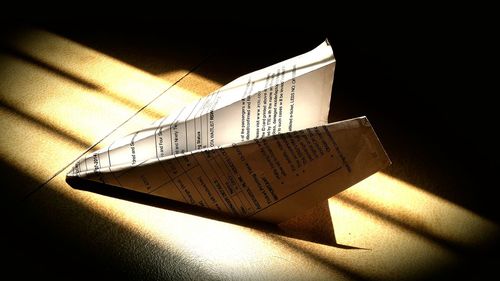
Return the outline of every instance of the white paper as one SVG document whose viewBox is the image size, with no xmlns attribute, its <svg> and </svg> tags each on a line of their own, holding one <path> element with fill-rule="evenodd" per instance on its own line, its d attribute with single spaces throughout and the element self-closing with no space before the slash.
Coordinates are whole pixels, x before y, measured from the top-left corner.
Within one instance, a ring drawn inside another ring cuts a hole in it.
<svg viewBox="0 0 500 281">
<path fill-rule="evenodd" d="M 108 147 L 92 153 L 78 161 L 67 176 L 83 178 L 205 207 L 234 215 L 276 222 L 289 218 L 359 181 L 387 165 L 389 161 L 366 117 L 326 125 L 329 109 L 335 64 L 332 48 L 326 41 L 312 51 L 285 61 L 240 77 L 208 96 L 156 122 L 151 126 L 117 140 Z"/>
</svg>

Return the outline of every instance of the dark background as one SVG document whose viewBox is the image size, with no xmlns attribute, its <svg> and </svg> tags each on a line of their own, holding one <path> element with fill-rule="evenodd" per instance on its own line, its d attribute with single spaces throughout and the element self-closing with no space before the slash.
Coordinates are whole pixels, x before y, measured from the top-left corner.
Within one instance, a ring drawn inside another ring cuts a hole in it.
<svg viewBox="0 0 500 281">
<path fill-rule="evenodd" d="M 26 24 L 43 28 L 137 67 L 153 74 L 159 74 L 170 69 L 162 61 L 162 57 L 174 54 L 179 64 L 195 56 L 208 56 L 209 67 L 202 67 L 195 71 L 201 75 L 224 84 L 243 74 L 310 50 L 328 37 L 332 45 L 337 61 L 333 91 L 330 122 L 363 115 L 369 118 L 393 162 L 386 172 L 498 223 L 500 218 L 497 190 L 498 146 L 495 96 L 499 93 L 495 85 L 497 69 L 494 40 L 497 35 L 488 7 L 413 5 L 407 7 L 357 4 L 350 7 L 325 8 L 321 6 L 303 7 L 291 4 L 285 9 L 246 10 L 243 2 L 242 7 L 230 13 L 217 8 L 195 12 L 185 7 L 122 9 L 112 6 L 102 10 L 100 6 L 89 9 L 76 8 L 65 14 L 32 7 L 29 11 L 19 10 L 10 14 L 4 11 L 3 28 Z M 485 252 L 471 253 L 464 261 L 468 266 L 438 275 L 436 278 L 451 277 L 476 276 L 478 268 L 493 272 L 493 264 L 498 265 L 498 244 Z"/>
</svg>

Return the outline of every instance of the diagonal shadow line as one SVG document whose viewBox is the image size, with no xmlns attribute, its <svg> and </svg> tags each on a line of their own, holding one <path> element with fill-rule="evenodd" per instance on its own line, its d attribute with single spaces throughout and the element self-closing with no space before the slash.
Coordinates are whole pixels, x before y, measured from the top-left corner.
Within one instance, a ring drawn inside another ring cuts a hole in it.
<svg viewBox="0 0 500 281">
<path fill-rule="evenodd" d="M 271 236 L 267 236 L 271 239 L 281 244 L 287 248 L 315 261 L 328 268 L 333 268 L 345 276 L 352 280 L 373 280 L 368 277 L 360 274 L 347 267 L 318 254 L 304 247 L 300 247 L 289 241 L 288 241 L 282 237 L 275 235 Z"/>
<path fill-rule="evenodd" d="M 73 82 L 81 85 L 89 89 L 96 91 L 100 91 L 102 88 L 99 86 L 71 74 L 53 66 L 42 61 L 37 58 L 25 53 L 13 48 L 9 47 L 5 45 L 0 45 L 0 50 L 39 67 L 54 73 L 60 76 Z"/>
<path fill-rule="evenodd" d="M 92 144 L 84 140 L 64 131 L 60 129 L 55 126 L 41 120 L 30 114 L 24 112 L 1 101 L 0 102 L 0 106 L 10 112 L 22 118 L 27 120 L 27 121 L 52 132 L 63 138 L 75 143 L 83 147 L 87 147 Z"/>
<path fill-rule="evenodd" d="M 0 45 L 0 50 L 1 50 L 27 62 L 48 71 L 56 74 L 70 81 L 80 85 L 90 90 L 103 94 L 125 106 L 129 107 L 134 109 L 142 107 L 142 105 L 130 99 L 128 99 L 119 94 L 113 92 L 106 88 L 85 79 L 76 76 L 72 74 L 54 66 L 42 61 L 35 57 L 10 47 Z M 164 116 L 164 115 L 149 108 L 145 110 L 145 113 L 155 119 L 158 119 Z"/>
<path fill-rule="evenodd" d="M 170 199 L 136 191 L 76 177 L 77 178 L 66 178 L 66 182 L 75 189 L 91 192 L 105 196 L 116 198 L 167 210 L 184 213 L 233 224 L 280 236 L 283 236 L 326 246 L 344 249 L 364 249 L 351 246 L 340 244 L 336 242 L 326 244 L 311 237 L 306 237 L 300 233 L 292 232 L 285 230 L 278 225 L 267 222 L 232 216 L 232 215 L 219 212 L 215 210 Z"/>
<path fill-rule="evenodd" d="M 128 122 L 158 99 L 164 94 L 177 85 L 181 81 L 190 74 L 194 72 L 204 63 L 205 63 L 212 54 L 210 51 L 209 54 L 198 63 L 194 66 L 186 73 L 176 81 L 144 105 L 134 113 L 104 136 L 86 149 L 79 155 L 74 159 L 55 173 L 48 179 L 33 190 L 24 197 L 23 200 L 26 200 L 30 197 L 35 193 L 41 189 L 54 178 L 62 172 L 76 161 L 87 153 L 112 134 Z"/>
<path fill-rule="evenodd" d="M 358 200 L 352 199 L 340 194 L 335 197 L 343 202 L 352 206 L 362 211 L 372 214 L 393 225 L 402 229 L 410 232 L 420 236 L 429 241 L 444 247 L 448 250 L 460 254 L 470 255 L 474 255 L 481 254 L 478 250 L 474 251 L 474 250 L 458 243 L 436 236 L 427 231 L 425 231 L 418 227 L 402 221 L 395 217 L 384 213 Z"/>
</svg>

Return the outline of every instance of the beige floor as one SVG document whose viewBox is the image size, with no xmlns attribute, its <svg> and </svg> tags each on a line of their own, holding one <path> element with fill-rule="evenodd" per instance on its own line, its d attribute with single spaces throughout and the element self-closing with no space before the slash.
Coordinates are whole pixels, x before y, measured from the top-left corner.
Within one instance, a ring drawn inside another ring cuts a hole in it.
<svg viewBox="0 0 500 281">
<path fill-rule="evenodd" d="M 161 278 L 221 278 L 225 279 L 322 280 L 360 279 L 401 280 L 433 276 L 442 270 L 462 266 L 462 255 L 482 251 L 498 239 L 499 226 L 464 208 L 428 192 L 420 187 L 380 172 L 330 199 L 329 204 L 337 246 L 331 246 L 272 233 L 255 227 L 213 219 L 184 212 L 137 203 L 72 188 L 64 181 L 68 166 L 90 146 L 97 143 L 94 149 L 104 146 L 118 136 L 150 123 L 175 108 L 217 89 L 221 83 L 195 73 L 187 74 L 189 69 L 203 60 L 203 56 L 195 57 L 166 73 L 153 75 L 93 49 L 52 33 L 37 29 L 22 29 L 4 37 L 0 57 L 0 157 L 6 182 L 5 207 L 8 212 L 27 212 L 26 221 L 35 221 L 50 231 L 50 237 L 64 240 L 64 247 L 76 255 L 95 258 L 96 267 L 112 264 L 115 268 L 133 276 L 153 276 Z M 39 264 L 38 272 L 58 277 L 57 261 L 40 261 L 47 253 L 30 253 L 28 248 L 19 248 L 17 259 L 34 258 L 29 262 Z M 166 89 L 165 93 L 138 114 L 134 114 Z M 200 67 L 216 68 L 208 62 Z M 169 89 L 180 78 L 181 82 Z"/>
</svg>

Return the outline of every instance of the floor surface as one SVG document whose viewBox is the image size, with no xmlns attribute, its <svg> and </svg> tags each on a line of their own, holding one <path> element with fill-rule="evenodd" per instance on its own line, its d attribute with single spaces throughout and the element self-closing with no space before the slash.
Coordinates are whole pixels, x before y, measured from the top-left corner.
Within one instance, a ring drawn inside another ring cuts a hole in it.
<svg viewBox="0 0 500 281">
<path fill-rule="evenodd" d="M 468 83 L 460 74 L 475 71 L 470 66 L 460 70 L 461 49 L 448 50 L 449 45 L 455 47 L 453 33 L 445 40 L 433 33 L 428 36 L 415 27 L 396 39 L 392 30 L 374 32 L 382 26 L 345 29 L 332 27 L 314 32 L 289 30 L 279 24 L 282 34 L 265 25 L 242 25 L 242 34 L 232 34 L 223 22 L 208 24 L 190 32 L 161 21 L 122 24 L 66 25 L 60 22 L 35 21 L 30 24 L 4 27 L 0 43 L 0 164 L 3 178 L 2 209 L 7 218 L 2 237 L 10 262 L 1 266 L 23 278 L 46 276 L 54 279 L 107 277 L 132 279 L 341 280 L 413 280 L 487 276 L 500 265 L 498 241 L 500 228 L 493 169 L 497 163 L 493 140 L 487 137 L 494 127 L 488 105 L 479 88 L 466 101 L 454 94 Z M 238 76 L 307 51 L 322 42 L 327 35 L 333 46 L 337 61 L 330 116 L 330 122 L 366 114 L 370 120 L 392 160 L 393 165 L 328 200 L 336 244 L 331 246 L 270 231 L 266 226 L 208 216 L 167 204 L 150 204 L 73 188 L 64 181 L 69 165 L 89 149 L 103 147 L 114 139 L 168 114 L 171 110 L 210 93 Z M 470 110 L 484 104 L 483 113 L 473 115 Z M 17 270 L 19 264 L 26 265 L 26 270 Z"/>
</svg>

